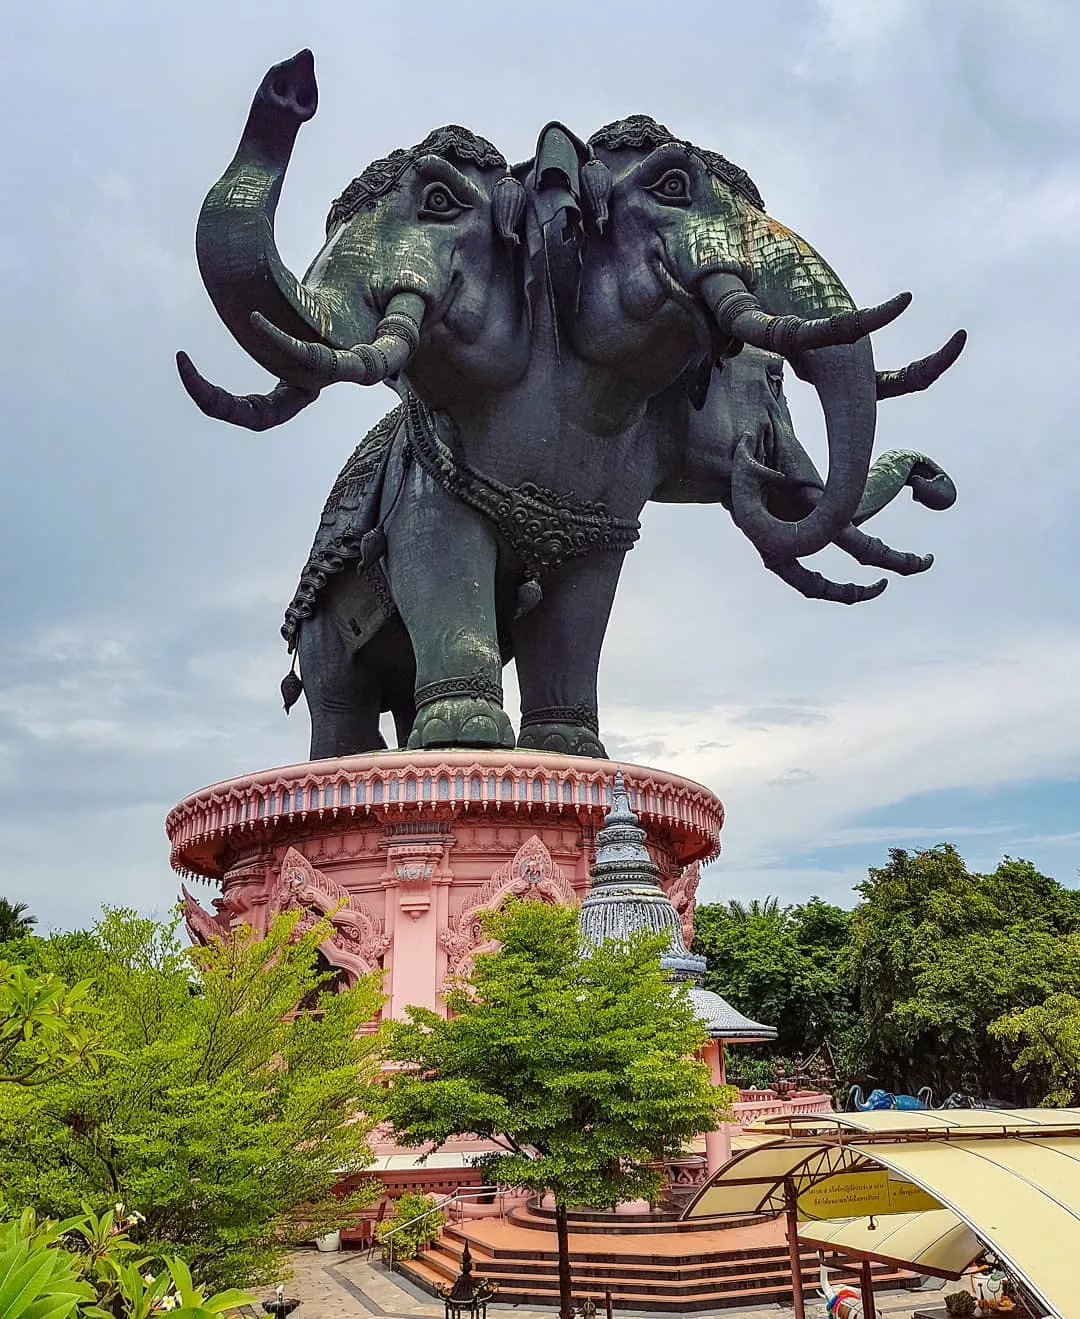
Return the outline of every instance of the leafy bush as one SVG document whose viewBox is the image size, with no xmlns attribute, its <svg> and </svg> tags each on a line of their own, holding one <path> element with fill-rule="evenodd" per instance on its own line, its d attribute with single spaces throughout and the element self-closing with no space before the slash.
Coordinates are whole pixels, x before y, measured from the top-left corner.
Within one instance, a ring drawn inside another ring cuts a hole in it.
<svg viewBox="0 0 1080 1319">
<path fill-rule="evenodd" d="M 438 1203 L 435 1197 L 420 1193 L 406 1193 L 395 1202 L 395 1215 L 380 1224 L 377 1230 L 378 1239 L 383 1243 L 383 1257 L 395 1259 L 411 1259 L 439 1236 L 446 1220 L 446 1212 L 436 1207 Z"/>
<path fill-rule="evenodd" d="M 179 1259 L 154 1260 L 126 1235 L 141 1219 L 140 1215 L 123 1216 L 122 1204 L 99 1216 L 88 1209 L 81 1216 L 61 1222 L 39 1221 L 32 1210 L 24 1210 L 17 1219 L 0 1224 L 0 1314 L 5 1319 L 140 1319 L 168 1311 L 174 1319 L 207 1319 L 256 1300 L 236 1288 L 208 1298 L 194 1286 L 188 1267 Z"/>
<path fill-rule="evenodd" d="M 952 1316 L 962 1319 L 975 1313 L 977 1307 L 975 1298 L 969 1291 L 956 1291 L 945 1295 L 944 1299 L 947 1311 Z"/>
<path fill-rule="evenodd" d="M 793 1080 L 795 1069 L 793 1060 L 785 1057 L 763 1057 L 737 1047 L 729 1053 L 727 1065 L 728 1081 L 741 1089 L 770 1090 L 775 1083 L 777 1062 L 781 1064 L 787 1077 Z"/>
<path fill-rule="evenodd" d="M 39 1229 L 31 1212 L 27 1211 L 18 1221 L 0 1226 L 0 1314 L 9 1319 L 67 1319 L 82 1304 L 95 1302 L 95 1289 L 82 1279 L 77 1260 L 62 1249 L 58 1249 L 49 1231 Z"/>
<path fill-rule="evenodd" d="M 338 993 L 318 964 L 318 946 L 331 930 L 326 922 L 301 930 L 299 910 L 279 916 L 263 939 L 244 926 L 206 948 L 188 949 L 179 941 L 176 920 L 161 923 L 109 909 L 92 931 L 28 941 L 25 966 L 0 966 L 0 1080 L 23 1078 L 20 1084 L 0 1084 L 0 1162 L 6 1199 L 58 1220 L 79 1214 L 81 1206 L 124 1199 L 146 1214 L 138 1235 L 157 1258 L 182 1257 L 200 1284 L 212 1289 L 277 1281 L 291 1245 L 354 1223 L 358 1209 L 378 1192 L 367 1181 L 344 1199 L 334 1193 L 344 1174 L 351 1179 L 370 1161 L 366 1121 L 357 1119 L 366 1085 L 375 1079 L 375 1035 L 362 1032 L 383 998 L 375 974 Z M 314 995 L 319 1011 L 296 1013 L 296 1006 Z"/>
</svg>

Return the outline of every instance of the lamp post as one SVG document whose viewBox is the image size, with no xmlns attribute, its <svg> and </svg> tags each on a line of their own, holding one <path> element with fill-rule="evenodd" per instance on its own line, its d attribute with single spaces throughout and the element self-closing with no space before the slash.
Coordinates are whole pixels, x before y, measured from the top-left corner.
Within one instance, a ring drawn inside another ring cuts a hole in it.
<svg viewBox="0 0 1080 1319">
<path fill-rule="evenodd" d="M 461 1273 L 450 1288 L 444 1292 L 444 1319 L 486 1319 L 487 1304 L 495 1289 L 487 1279 L 474 1279 L 472 1275 L 472 1263 L 470 1247 L 466 1240 L 462 1255 Z"/>
</svg>

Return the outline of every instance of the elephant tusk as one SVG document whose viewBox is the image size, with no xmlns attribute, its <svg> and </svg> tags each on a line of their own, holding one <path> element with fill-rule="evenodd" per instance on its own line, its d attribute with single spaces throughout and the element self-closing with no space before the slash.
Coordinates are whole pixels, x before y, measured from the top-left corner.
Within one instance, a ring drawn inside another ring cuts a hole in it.
<svg viewBox="0 0 1080 1319">
<path fill-rule="evenodd" d="M 843 311 L 825 318 L 805 319 L 796 315 L 774 316 L 766 312 L 738 275 L 713 273 L 701 280 L 701 292 L 722 334 L 789 359 L 813 349 L 852 344 L 892 322 L 911 304 L 911 294 L 904 292 L 875 307 Z"/>
<path fill-rule="evenodd" d="M 373 342 L 341 350 L 323 344 L 297 338 L 282 331 L 258 312 L 251 313 L 251 325 L 255 333 L 289 361 L 293 369 L 289 373 L 295 383 L 317 390 L 331 384 L 344 381 L 366 385 L 376 384 L 395 376 L 405 367 L 419 346 L 424 307 L 422 298 L 418 294 L 400 293 L 392 298 L 377 328 Z"/>
<path fill-rule="evenodd" d="M 952 336 L 947 343 L 935 352 L 898 370 L 876 372 L 877 397 L 879 401 L 927 389 L 956 362 L 966 344 L 967 336 L 966 331 L 961 329 Z"/>
<path fill-rule="evenodd" d="M 807 568 L 796 560 L 789 560 L 780 563 L 766 564 L 769 570 L 808 599 L 818 599 L 850 605 L 871 600 L 881 595 L 887 587 L 887 579 L 882 579 L 867 587 L 852 583 L 838 583 L 824 577 L 821 573 Z"/>
<path fill-rule="evenodd" d="M 212 384 L 199 373 L 185 352 L 176 353 L 177 370 L 186 391 L 203 413 L 210 417 L 257 432 L 270 429 L 288 421 L 316 399 L 319 391 L 281 382 L 270 394 L 238 396 Z"/>
</svg>

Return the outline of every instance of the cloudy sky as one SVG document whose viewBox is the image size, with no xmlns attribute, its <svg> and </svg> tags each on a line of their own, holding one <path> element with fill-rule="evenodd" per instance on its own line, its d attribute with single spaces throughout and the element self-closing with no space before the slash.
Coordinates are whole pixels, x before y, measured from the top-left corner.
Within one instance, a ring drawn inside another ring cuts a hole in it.
<svg viewBox="0 0 1080 1319">
<path fill-rule="evenodd" d="M 383 4 L 38 0 L 6 14 L 0 84 L 6 151 L 0 212 L 3 626 L 0 665 L 0 893 L 28 902 L 48 928 L 85 922 L 104 900 L 162 912 L 174 896 L 162 818 L 185 793 L 229 774 L 305 758 L 306 714 L 281 715 L 276 686 L 287 664 L 277 629 L 333 477 L 358 438 L 392 402 L 388 391 L 339 388 L 284 429 L 257 436 L 205 420 L 176 381 L 172 353 L 183 346 L 211 377 L 240 390 L 266 387 L 212 313 L 193 260 L 194 223 L 203 194 L 229 158 L 264 69 L 306 45 L 316 52 L 320 113 L 302 133 L 279 214 L 279 246 L 295 268 L 317 251 L 326 204 L 367 162 L 449 120 L 467 124 L 521 160 L 544 122 L 558 117 L 584 136 L 613 117 L 644 111 L 750 169 L 775 216 L 815 242 L 864 305 L 910 287 L 914 306 L 875 341 L 879 364 L 898 366 L 965 326 L 972 337 L 960 364 L 930 392 L 882 406 L 878 447 L 924 448 L 953 474 L 961 499 L 945 514 L 898 501 L 872 527 L 892 543 L 938 556 L 927 577 L 894 581 L 882 599 L 851 609 L 803 600 L 767 573 L 720 508 L 651 508 L 623 578 L 601 676 L 601 717 L 612 754 L 681 771 L 710 785 L 728 804 L 724 859 L 708 871 L 702 897 L 854 898 L 850 887 L 893 846 L 955 841 L 973 865 L 1022 855 L 1069 884 L 1080 869 L 1080 596 L 1075 585 L 1080 447 L 1073 383 L 1080 340 L 1080 103 L 1074 93 L 1080 10 L 1066 0 L 780 0 L 768 6 L 697 0 L 667 6 L 552 0 L 541 6 L 423 0 Z M 802 440 L 823 460 L 816 403 L 789 386 Z"/>
</svg>

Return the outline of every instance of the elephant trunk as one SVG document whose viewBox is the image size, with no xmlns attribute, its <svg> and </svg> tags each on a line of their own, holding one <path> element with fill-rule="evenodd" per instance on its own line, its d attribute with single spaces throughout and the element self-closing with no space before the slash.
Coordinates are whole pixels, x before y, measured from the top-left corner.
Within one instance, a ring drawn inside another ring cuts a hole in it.
<svg viewBox="0 0 1080 1319">
<path fill-rule="evenodd" d="M 869 333 L 900 314 L 910 299 L 907 294 L 867 311 L 858 311 L 832 271 L 801 240 L 780 246 L 781 255 L 795 260 L 772 260 L 758 278 L 760 301 L 750 293 L 737 274 L 710 273 L 700 282 L 700 292 L 714 312 L 721 334 L 781 352 L 817 391 L 826 424 L 829 458 L 828 478 L 820 500 L 806 518 L 786 522 L 768 511 L 768 478 L 745 441 L 735 452 L 732 473 L 732 515 L 770 569 L 822 550 L 851 522 L 863 493 L 872 455 L 876 418 L 876 377 Z M 806 319 L 803 314 L 816 305 L 830 315 Z"/>
<path fill-rule="evenodd" d="M 816 553 L 833 541 L 852 522 L 865 488 L 873 446 L 876 417 L 875 376 L 872 352 L 868 339 L 855 344 L 816 349 L 799 357 L 799 374 L 816 388 L 825 418 L 829 457 L 828 476 L 820 499 L 808 515 L 797 521 L 785 521 L 774 516 L 767 507 L 767 484 L 745 441 L 735 452 L 732 471 L 732 511 L 735 522 L 757 549 L 768 567 Z"/>
<path fill-rule="evenodd" d="M 359 334 L 350 335 L 339 310 L 329 305 L 324 295 L 301 284 L 283 263 L 274 240 L 273 223 L 284 176 L 300 126 L 314 115 L 318 102 L 312 52 L 305 50 L 268 71 L 255 95 L 238 150 L 225 172 L 209 192 L 200 211 L 196 237 L 196 254 L 202 279 L 222 321 L 245 350 L 275 376 L 287 376 L 290 360 L 252 330 L 252 315 L 257 313 L 291 336 L 314 343 L 355 342 Z"/>
</svg>

